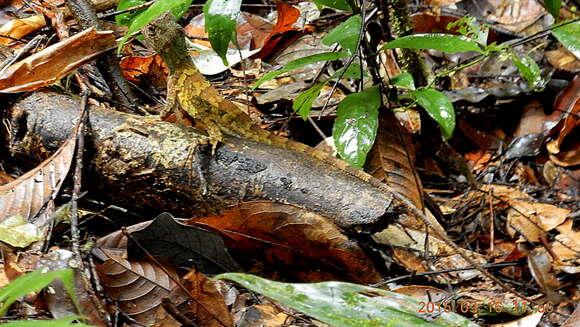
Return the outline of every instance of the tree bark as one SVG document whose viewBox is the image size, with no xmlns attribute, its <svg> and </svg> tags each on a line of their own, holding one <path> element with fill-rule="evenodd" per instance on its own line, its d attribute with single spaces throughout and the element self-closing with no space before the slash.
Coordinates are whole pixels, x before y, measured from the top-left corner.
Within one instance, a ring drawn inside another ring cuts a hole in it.
<svg viewBox="0 0 580 327">
<path fill-rule="evenodd" d="M 185 217 L 208 215 L 242 201 L 271 200 L 298 205 L 330 218 L 338 225 L 346 228 L 363 225 L 380 227 L 399 210 L 393 203 L 391 196 L 332 166 L 304 154 L 235 137 L 227 136 L 213 156 L 209 147 L 203 146 L 192 159 L 190 155 L 192 144 L 205 135 L 196 129 L 179 126 L 150 117 L 144 117 L 112 111 L 93 106 L 90 112 L 85 158 L 87 180 L 83 184 L 91 196 L 130 208 L 152 208 Z M 72 130 L 79 114 L 79 99 L 51 92 L 36 92 L 16 103 L 9 112 L 11 125 L 8 148 L 13 156 L 33 157 L 39 160 L 47 159 L 46 150 L 53 151 L 64 141 Z M 198 169 L 192 169 L 192 162 L 201 166 L 210 194 L 202 195 Z"/>
</svg>

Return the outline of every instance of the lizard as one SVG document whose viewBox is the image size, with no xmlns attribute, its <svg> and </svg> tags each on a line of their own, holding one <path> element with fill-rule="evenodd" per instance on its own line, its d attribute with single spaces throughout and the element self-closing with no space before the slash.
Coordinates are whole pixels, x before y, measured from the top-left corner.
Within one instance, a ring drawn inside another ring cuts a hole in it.
<svg viewBox="0 0 580 327">
<path fill-rule="evenodd" d="M 194 148 L 203 144 L 211 144 L 213 153 L 218 145 L 223 139 L 224 134 L 246 138 L 258 142 L 302 153 L 323 161 L 341 171 L 366 183 L 370 186 L 392 195 L 395 199 L 399 201 L 427 226 L 437 236 L 484 276 L 490 279 L 504 289 L 529 302 L 534 302 L 490 273 L 464 250 L 457 245 L 438 224 L 434 222 L 410 200 L 387 184 L 327 152 L 320 151 L 306 145 L 264 130 L 252 120 L 249 116 L 230 101 L 225 99 L 196 68 L 187 51 L 185 40 L 185 35 L 181 26 L 167 13 L 144 27 L 141 31 L 147 42 L 162 58 L 169 69 L 167 105 L 161 115 L 166 116 L 174 112 L 180 120 L 186 116 L 201 123 L 208 135 L 206 139 L 200 141 Z"/>
</svg>

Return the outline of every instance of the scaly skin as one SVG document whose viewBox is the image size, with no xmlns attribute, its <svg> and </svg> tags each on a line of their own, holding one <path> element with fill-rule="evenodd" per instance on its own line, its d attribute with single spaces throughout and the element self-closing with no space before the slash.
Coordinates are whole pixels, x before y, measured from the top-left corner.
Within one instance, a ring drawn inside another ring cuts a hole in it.
<svg viewBox="0 0 580 327">
<path fill-rule="evenodd" d="M 359 179 L 384 192 L 391 194 L 420 219 L 441 239 L 463 257 L 473 267 L 506 290 L 523 299 L 533 303 L 530 299 L 515 290 L 488 272 L 464 250 L 449 238 L 444 230 L 429 219 L 422 210 L 418 208 L 408 199 L 386 184 L 370 175 L 327 153 L 263 130 L 253 122 L 251 118 L 231 102 L 223 98 L 218 92 L 203 76 L 194 66 L 186 50 L 182 28 L 176 24 L 171 15 L 164 15 L 142 30 L 151 45 L 161 56 L 167 64 L 171 72 L 168 85 L 168 105 L 164 115 L 174 112 L 178 114 L 185 113 L 191 118 L 201 123 L 208 134 L 208 138 L 200 143 L 211 144 L 214 152 L 218 144 L 223 141 L 223 134 L 240 137 L 290 150 L 297 151 L 321 160 L 347 174 Z"/>
</svg>

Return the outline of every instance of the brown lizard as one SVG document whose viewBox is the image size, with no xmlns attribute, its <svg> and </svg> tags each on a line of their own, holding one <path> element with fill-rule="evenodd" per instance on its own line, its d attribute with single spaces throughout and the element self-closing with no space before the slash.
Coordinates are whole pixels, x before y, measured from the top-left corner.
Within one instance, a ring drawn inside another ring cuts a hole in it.
<svg viewBox="0 0 580 327">
<path fill-rule="evenodd" d="M 448 237 L 445 231 L 437 224 L 430 220 L 427 215 L 407 198 L 383 182 L 339 159 L 328 153 L 316 150 L 306 145 L 274 134 L 262 129 L 245 113 L 234 104 L 223 98 L 195 67 L 187 51 L 183 30 L 174 20 L 171 15 L 166 14 L 145 27 L 142 31 L 148 42 L 164 60 L 170 71 L 168 86 L 168 105 L 166 111 L 161 115 L 167 115 L 172 112 L 181 115 L 186 114 L 191 118 L 200 122 L 208 134 L 207 139 L 199 143 L 211 144 L 214 151 L 224 134 L 246 138 L 259 142 L 307 154 L 325 162 L 350 175 L 361 180 L 382 191 L 390 194 L 410 210 L 434 232 L 437 237 L 441 239 L 477 270 L 506 290 L 527 301 L 533 302 L 525 296 L 512 288 L 487 271 L 464 250 Z"/>
</svg>

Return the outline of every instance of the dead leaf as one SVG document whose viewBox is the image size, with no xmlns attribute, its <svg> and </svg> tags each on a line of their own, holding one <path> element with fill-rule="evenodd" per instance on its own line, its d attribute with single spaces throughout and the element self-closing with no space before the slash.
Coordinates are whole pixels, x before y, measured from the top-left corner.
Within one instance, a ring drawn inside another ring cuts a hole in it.
<svg viewBox="0 0 580 327">
<path fill-rule="evenodd" d="M 224 296 L 219 292 L 216 286 L 217 282 L 209 279 L 199 272 L 193 270 L 183 277 L 183 283 L 190 293 L 190 296 L 197 301 L 190 301 L 190 308 L 196 318 L 198 326 L 203 327 L 216 327 L 233 326 L 233 318 L 224 300 Z M 216 318 L 221 320 L 217 322 Z"/>
<path fill-rule="evenodd" d="M 161 308 L 162 299 L 168 296 L 175 284 L 166 271 L 168 271 L 177 279 L 177 274 L 171 270 L 163 270 L 153 263 L 145 261 L 129 261 L 120 257 L 106 250 L 103 251 L 109 259 L 96 267 L 101 282 L 108 297 L 117 303 L 121 311 L 138 322 L 144 325 L 151 325 L 155 320 L 156 310 L 165 310 Z M 165 326 L 170 326 L 169 321 L 165 321 Z M 180 324 L 175 324 L 172 326 L 180 326 Z"/>
<path fill-rule="evenodd" d="M 68 173 L 74 153 L 76 142 L 76 136 L 79 130 L 80 124 L 77 124 L 68 138 L 52 156 L 44 161 L 37 167 L 9 183 L 0 186 L 0 222 L 4 222 L 20 217 L 32 228 L 38 228 L 38 238 L 32 241 L 36 241 L 42 238 L 47 229 L 49 220 L 54 209 L 53 201 Z M 32 242 L 21 243 L 20 244 L 13 244 L 13 246 L 25 247 Z"/>
<path fill-rule="evenodd" d="M 552 265 L 551 263 L 552 259 L 544 249 L 537 249 L 530 252 L 528 256 L 528 265 L 533 277 L 546 295 L 549 302 L 554 303 L 561 303 L 561 296 L 556 292 L 561 286 L 552 269 Z"/>
<path fill-rule="evenodd" d="M 211 227 L 224 235 L 224 240 L 229 249 L 241 253 L 251 254 L 251 260 L 264 260 L 268 262 L 283 265 L 287 274 L 300 276 L 304 281 L 318 281 L 322 278 L 330 279 L 337 278 L 352 280 L 364 283 L 374 283 L 379 281 L 381 277 L 370 260 L 355 241 L 351 240 L 343 234 L 342 230 L 333 224 L 330 220 L 309 211 L 290 205 L 264 201 L 243 203 L 230 210 L 224 211 L 218 216 L 189 220 L 189 224 Z M 323 274 L 318 276 L 316 271 Z"/>
<path fill-rule="evenodd" d="M 0 77 L 0 93 L 12 93 L 28 91 L 55 83 L 78 67 L 92 60 L 98 55 L 115 47 L 115 36 L 112 31 L 95 31 L 92 27 L 71 37 L 55 44 L 10 66 Z"/>
<path fill-rule="evenodd" d="M 283 45 L 289 41 L 287 37 L 289 32 L 300 30 L 294 25 L 300 16 L 300 12 L 297 8 L 278 0 L 276 3 L 278 17 L 277 18 L 276 24 L 268 36 L 264 38 L 263 43 L 264 44 L 260 52 L 254 55 L 257 58 L 265 58 L 269 56 L 278 49 L 284 49 Z"/>
<path fill-rule="evenodd" d="M 379 118 L 379 126 L 375 143 L 372 148 L 365 166 L 365 171 L 389 185 L 401 194 L 405 196 L 419 208 L 423 208 L 423 191 L 421 182 L 415 167 L 415 150 L 411 143 L 410 137 L 406 130 L 402 128 L 394 114 L 390 111 L 381 111 Z M 418 221 L 413 226 L 420 226 L 424 224 Z"/>
<path fill-rule="evenodd" d="M 0 27 L 0 45 L 8 44 L 14 42 L 14 39 L 19 39 L 46 26 L 46 21 L 43 15 L 33 15 L 28 17 L 20 19 L 14 19 L 8 22 Z"/>
</svg>

